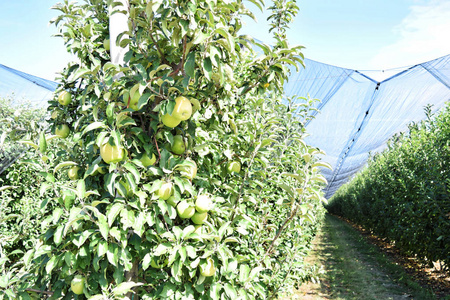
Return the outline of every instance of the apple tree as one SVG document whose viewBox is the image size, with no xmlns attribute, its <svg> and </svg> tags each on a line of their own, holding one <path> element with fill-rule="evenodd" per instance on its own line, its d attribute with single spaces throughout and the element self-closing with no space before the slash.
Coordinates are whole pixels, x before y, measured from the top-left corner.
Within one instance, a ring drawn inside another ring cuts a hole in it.
<svg viewBox="0 0 450 300">
<path fill-rule="evenodd" d="M 68 152 L 70 160 L 57 163 L 52 173 L 72 178 L 70 184 L 48 186 L 49 190 L 57 190 L 54 202 L 60 204 L 46 221 L 51 225 L 41 236 L 40 244 L 26 254 L 24 260 L 26 271 L 16 291 L 23 298 L 26 290 L 41 293 L 52 299 L 214 299 L 270 299 L 290 291 L 304 273 L 304 258 L 323 214 L 321 188 L 326 182 L 319 169 L 327 166 L 316 158 L 322 152 L 305 144 L 304 122 L 308 119 L 312 100 L 295 101 L 282 98 L 283 86 L 289 75 L 289 70 L 302 64 L 301 47 L 289 47 L 284 32 L 298 10 L 295 1 L 277 0 L 269 9 L 275 45 L 271 47 L 239 34 L 243 16 L 252 14 L 242 1 L 155 1 L 131 0 L 122 6 L 123 2 L 88 0 L 80 4 L 66 1 L 55 6 L 62 14 L 53 21 L 68 48 L 79 60 L 70 64 L 61 72 L 60 85 L 49 108 L 56 116 L 51 123 L 56 135 L 73 139 L 76 145 Z M 127 29 L 116 37 L 110 36 L 108 19 L 117 13 L 127 19 Z M 124 50 L 123 62 L 114 63 L 114 47 Z M 247 1 L 253 7 L 264 9 L 263 0 Z M 74 196 L 67 199 L 67 190 Z"/>
</svg>

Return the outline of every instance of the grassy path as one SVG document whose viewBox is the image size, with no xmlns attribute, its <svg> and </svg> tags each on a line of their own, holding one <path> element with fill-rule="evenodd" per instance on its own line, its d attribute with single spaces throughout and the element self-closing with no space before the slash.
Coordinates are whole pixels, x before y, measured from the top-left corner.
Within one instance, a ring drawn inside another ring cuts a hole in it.
<svg viewBox="0 0 450 300">
<path fill-rule="evenodd" d="M 319 265 L 325 270 L 320 283 L 303 284 L 293 297 L 285 299 L 362 299 L 366 300 L 377 299 L 383 300 L 394 299 L 435 299 L 433 295 L 421 289 L 419 285 L 407 279 L 407 275 L 402 268 L 394 264 L 387 258 L 374 246 L 368 243 L 362 235 L 348 224 L 333 216 L 327 215 L 321 232 L 314 242 L 314 250 L 308 258 L 310 263 Z"/>
</svg>

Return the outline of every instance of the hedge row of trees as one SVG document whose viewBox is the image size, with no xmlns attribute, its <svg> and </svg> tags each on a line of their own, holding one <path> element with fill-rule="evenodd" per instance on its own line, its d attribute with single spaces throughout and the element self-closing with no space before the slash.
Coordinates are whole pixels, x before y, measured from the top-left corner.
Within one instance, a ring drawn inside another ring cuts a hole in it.
<svg viewBox="0 0 450 300">
<path fill-rule="evenodd" d="M 388 144 L 388 149 L 381 153 L 374 156 L 369 162 L 368 166 L 349 183 L 341 187 L 331 199 L 327 207 L 330 212 L 344 217 L 372 231 L 379 236 L 386 237 L 407 254 L 415 255 L 423 261 L 430 264 L 435 261 L 443 262 L 448 270 L 450 262 L 450 106 L 448 106 L 437 115 L 432 115 L 430 106 L 426 108 L 427 120 L 409 125 L 409 131 L 393 137 Z"/>
<path fill-rule="evenodd" d="M 32 157 L 33 153 L 28 152 L 27 146 L 17 141 L 29 139 L 34 132 L 42 130 L 42 123 L 46 110 L 33 108 L 24 103 L 19 103 L 12 97 L 0 98 L 0 222 L 0 254 L 1 259 L 0 266 L 7 262 L 6 255 L 10 253 L 9 259 L 13 261 L 17 258 L 20 251 L 25 251 L 32 247 L 28 242 L 28 236 L 36 236 L 38 232 L 36 218 L 39 213 L 39 202 L 36 198 L 35 190 L 40 188 L 41 178 L 30 165 L 14 163 L 17 159 L 24 161 Z M 14 254 L 10 254 L 14 250 L 19 250 Z"/>
</svg>

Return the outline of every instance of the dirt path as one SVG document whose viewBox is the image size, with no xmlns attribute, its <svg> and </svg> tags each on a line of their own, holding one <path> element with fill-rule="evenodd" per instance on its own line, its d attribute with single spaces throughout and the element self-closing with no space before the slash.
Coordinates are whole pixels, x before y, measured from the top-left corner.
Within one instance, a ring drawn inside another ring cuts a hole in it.
<svg viewBox="0 0 450 300">
<path fill-rule="evenodd" d="M 320 234 L 314 241 L 314 250 L 308 258 L 309 263 L 322 266 L 324 273 L 320 283 L 303 284 L 292 297 L 287 299 L 362 299 L 366 300 L 377 299 L 383 300 L 416 299 L 435 299 L 431 295 L 418 295 L 413 291 L 402 285 L 398 284 L 393 280 L 393 276 L 376 261 L 375 256 L 379 254 L 377 249 L 366 242 L 362 236 L 348 224 L 332 216 L 327 216 Z"/>
</svg>

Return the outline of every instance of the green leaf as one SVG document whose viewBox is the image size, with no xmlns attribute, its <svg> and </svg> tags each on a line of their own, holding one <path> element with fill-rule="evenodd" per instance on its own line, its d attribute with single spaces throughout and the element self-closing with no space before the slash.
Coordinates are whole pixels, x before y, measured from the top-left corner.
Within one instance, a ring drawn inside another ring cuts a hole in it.
<svg viewBox="0 0 450 300">
<path fill-rule="evenodd" d="M 16 186 L 3 186 L 1 187 L 0 188 L 0 192 L 8 189 L 13 189 L 18 187 Z"/>
<path fill-rule="evenodd" d="M 147 105 L 148 101 L 153 97 L 154 97 L 154 95 L 150 93 L 144 93 L 139 99 L 137 107 L 138 107 L 138 111 L 139 110 L 146 105 Z"/>
<path fill-rule="evenodd" d="M 90 124 L 84 129 L 81 135 L 82 136 L 88 132 L 99 128 L 103 128 L 105 129 L 109 127 L 103 123 L 105 122 L 101 122 L 97 121 Z"/>
<path fill-rule="evenodd" d="M 27 145 L 32 147 L 37 150 L 39 147 L 39 146 L 34 143 L 30 141 L 19 141 L 19 143 Z"/>
<path fill-rule="evenodd" d="M 77 183 L 77 195 L 80 199 L 84 199 L 86 195 L 86 191 L 85 182 L 83 179 L 79 179 Z"/>
<path fill-rule="evenodd" d="M 209 36 L 201 31 L 196 34 L 194 39 L 192 40 L 192 44 L 194 44 L 194 45 L 203 43 L 203 41 Z"/>
<path fill-rule="evenodd" d="M 115 296 L 123 295 L 128 292 L 134 287 L 143 285 L 143 283 L 137 283 L 130 281 L 126 282 L 124 282 L 120 284 L 115 288 L 112 291 Z"/>
<path fill-rule="evenodd" d="M 233 286 L 229 283 L 226 283 L 224 286 L 225 293 L 227 294 L 230 299 L 237 299 L 237 293 Z"/>
<path fill-rule="evenodd" d="M 72 74 L 68 80 L 69 81 L 75 81 L 79 78 L 91 73 L 91 70 L 87 68 L 79 68 L 76 72 Z"/>
<path fill-rule="evenodd" d="M 140 180 L 140 173 L 137 169 L 132 163 L 128 162 L 123 166 L 134 176 L 135 183 L 138 184 Z"/>
<path fill-rule="evenodd" d="M 25 265 L 25 266 L 29 266 L 30 263 L 33 258 L 35 251 L 35 249 L 31 249 L 27 251 L 23 257 L 23 261 Z"/>
<path fill-rule="evenodd" d="M 43 132 L 40 133 L 39 144 L 39 149 L 42 154 L 45 154 L 47 150 L 47 143 L 45 135 L 45 133 Z"/>
<path fill-rule="evenodd" d="M 188 225 L 190 226 L 185 227 L 182 232 L 181 239 L 185 239 L 187 237 L 195 231 L 195 227 L 192 225 Z"/>
<path fill-rule="evenodd" d="M 151 257 L 150 253 L 147 253 L 144 257 L 142 262 L 142 266 L 143 270 L 149 269 L 147 268 L 150 266 L 152 259 L 152 255 Z"/>
<path fill-rule="evenodd" d="M 55 167 L 53 172 L 54 174 L 60 169 L 64 167 L 71 166 L 73 166 L 78 165 L 78 164 L 72 161 L 67 161 L 60 163 Z"/>
<path fill-rule="evenodd" d="M 116 122 L 117 128 L 119 128 L 132 125 L 132 126 L 136 126 L 136 124 L 135 120 L 127 115 L 126 116 L 126 112 L 123 112 L 116 117 Z"/>
<path fill-rule="evenodd" d="M 178 260 L 176 260 L 171 266 L 171 274 L 176 281 L 181 281 L 180 277 L 182 268 L 182 263 Z"/>
<path fill-rule="evenodd" d="M 46 271 L 47 274 L 51 274 L 52 270 L 54 269 L 57 264 L 58 260 L 58 256 L 52 256 L 48 262 L 47 261 L 46 268 L 45 267 Z"/>
<path fill-rule="evenodd" d="M 231 223 L 229 220 L 228 222 L 226 222 L 219 228 L 218 232 L 220 239 L 222 239 L 224 234 Z"/>
<path fill-rule="evenodd" d="M 208 57 L 207 57 L 203 60 L 203 64 L 202 64 L 205 76 L 209 79 L 211 79 L 212 73 L 212 63 L 210 58 Z"/>
<path fill-rule="evenodd" d="M 94 232 L 93 228 L 82 232 L 78 237 L 73 240 L 73 242 L 79 249 L 86 241 Z"/>
<path fill-rule="evenodd" d="M 100 240 L 98 246 L 97 255 L 100 257 L 102 257 L 107 253 L 108 249 L 108 244 L 106 240 Z"/>
<path fill-rule="evenodd" d="M 106 188 L 111 195 L 113 195 L 115 194 L 114 189 L 115 184 L 115 180 L 118 175 L 117 173 L 110 173 L 106 175 L 106 177 L 105 184 Z"/>
<path fill-rule="evenodd" d="M 252 281 L 264 268 L 260 266 L 256 267 L 252 269 L 248 278 L 249 281 Z"/>
<path fill-rule="evenodd" d="M 52 219 L 53 217 L 52 223 L 56 225 L 59 221 L 61 216 L 62 216 L 63 212 L 63 209 L 62 209 L 58 207 L 54 209 L 52 213 Z"/>
<path fill-rule="evenodd" d="M 116 218 L 124 207 L 125 206 L 121 203 L 115 203 L 108 211 L 107 215 L 109 228 L 110 227 L 111 227 Z"/>
<path fill-rule="evenodd" d="M 99 229 L 100 232 L 102 236 L 105 240 L 108 240 L 109 227 L 106 216 L 100 213 L 99 213 L 95 215 L 98 219 L 97 222 Z"/>
<path fill-rule="evenodd" d="M 40 175 L 44 177 L 47 181 L 53 183 L 55 182 L 55 178 L 51 173 L 43 172 L 39 172 Z"/>
<path fill-rule="evenodd" d="M 239 270 L 239 280 L 241 283 L 245 283 L 249 277 L 250 267 L 246 264 L 241 264 Z"/>
<path fill-rule="evenodd" d="M 195 52 L 190 52 L 187 57 L 186 60 L 184 67 L 186 74 L 192 78 L 194 77 L 195 65 Z"/>
<path fill-rule="evenodd" d="M 153 255 L 158 256 L 160 256 L 167 253 L 168 252 L 172 249 L 172 245 L 168 243 L 161 243 L 163 244 L 159 244 L 154 251 Z"/>
<path fill-rule="evenodd" d="M 119 258 L 118 254 L 119 250 L 119 249 L 118 245 L 114 243 L 110 243 L 108 246 L 107 257 L 108 260 L 112 265 L 117 266 Z"/>
</svg>

